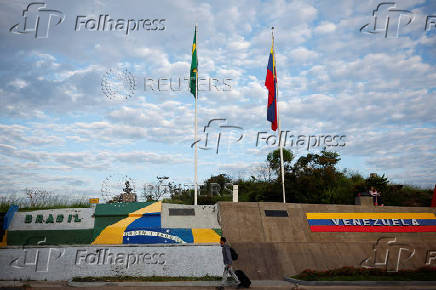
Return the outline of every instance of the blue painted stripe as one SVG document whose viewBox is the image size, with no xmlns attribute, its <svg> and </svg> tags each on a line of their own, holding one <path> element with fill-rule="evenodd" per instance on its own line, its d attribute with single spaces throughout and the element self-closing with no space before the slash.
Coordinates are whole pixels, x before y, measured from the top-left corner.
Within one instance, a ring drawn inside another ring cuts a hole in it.
<svg viewBox="0 0 436 290">
<path fill-rule="evenodd" d="M 349 225 L 359 226 L 359 221 L 361 226 L 394 226 L 392 220 L 393 219 L 378 219 L 377 224 L 376 224 L 376 219 L 364 219 L 370 222 L 369 224 L 365 224 L 363 219 L 344 219 L 349 221 Z M 333 221 L 334 219 L 311 219 L 307 219 L 310 226 L 324 225 L 325 226 L 341 226 L 345 225 L 342 219 L 335 219 L 335 220 L 339 223 L 337 224 Z M 416 220 L 420 226 L 429 226 L 436 225 L 436 219 L 416 219 Z M 404 219 L 402 220 L 398 219 L 398 225 L 394 225 L 397 226 L 402 226 L 413 225 L 411 219 Z"/>
<path fill-rule="evenodd" d="M 8 210 L 4 217 L 3 228 L 3 230 L 7 230 L 14 216 L 15 212 L 17 212 L 19 207 L 16 205 L 11 205 Z"/>
<path fill-rule="evenodd" d="M 125 231 L 123 238 L 123 244 L 145 244 L 168 243 L 170 244 L 175 243 L 193 243 L 194 241 L 191 229 L 174 229 L 152 228 L 145 228 L 143 229 L 139 229 L 132 231 Z"/>
<path fill-rule="evenodd" d="M 161 217 L 160 213 L 146 213 L 148 214 L 144 214 L 141 218 L 139 218 L 134 221 L 129 225 L 127 227 L 125 231 L 136 230 L 136 229 L 155 228 L 160 228 L 161 226 Z"/>
</svg>

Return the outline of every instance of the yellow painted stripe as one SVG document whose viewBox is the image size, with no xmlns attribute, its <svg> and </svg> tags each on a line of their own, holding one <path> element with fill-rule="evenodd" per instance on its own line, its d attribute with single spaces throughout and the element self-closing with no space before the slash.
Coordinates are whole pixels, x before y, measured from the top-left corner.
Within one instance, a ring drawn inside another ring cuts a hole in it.
<svg viewBox="0 0 436 290">
<path fill-rule="evenodd" d="M 106 227 L 100 234 L 91 244 L 123 244 L 123 234 L 128 225 L 135 221 L 143 216 L 143 214 L 150 213 L 154 213 L 161 212 L 162 202 L 156 202 L 148 206 L 137 210 L 132 213 L 129 213 L 128 217 L 123 219 L 112 225 Z"/>
<path fill-rule="evenodd" d="M 306 213 L 307 219 L 436 219 L 436 216 L 432 213 Z"/>
<path fill-rule="evenodd" d="M 192 229 L 192 233 L 194 241 L 194 243 L 219 243 L 220 239 L 220 236 L 212 229 Z"/>
<path fill-rule="evenodd" d="M 192 47 L 192 54 L 193 54 L 196 48 L 196 44 L 194 43 Z"/>
<path fill-rule="evenodd" d="M 6 247 L 7 245 L 7 231 L 8 233 L 7 229 L 4 233 L 2 241 L 0 243 L 0 247 Z"/>
</svg>

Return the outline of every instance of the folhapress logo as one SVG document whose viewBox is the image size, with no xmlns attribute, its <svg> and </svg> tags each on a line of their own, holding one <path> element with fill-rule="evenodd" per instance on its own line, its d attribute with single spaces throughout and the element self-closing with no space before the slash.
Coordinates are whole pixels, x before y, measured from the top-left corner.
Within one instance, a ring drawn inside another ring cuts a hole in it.
<svg viewBox="0 0 436 290">
<path fill-rule="evenodd" d="M 384 3 L 380 3 L 374 11 L 373 9 L 373 23 L 369 23 L 362 26 L 360 29 L 361 32 L 372 34 L 376 34 L 383 33 L 386 38 L 398 38 L 401 26 L 402 28 L 410 24 L 414 19 L 414 13 L 408 10 L 396 9 L 396 4 L 393 2 L 386 2 Z"/>
<path fill-rule="evenodd" d="M 113 18 L 108 14 L 100 14 L 98 17 L 78 16 L 76 18 L 74 31 L 122 31 L 127 35 L 131 32 L 140 30 L 153 31 L 161 30 L 165 30 L 165 23 L 166 19 L 135 19 Z"/>
<path fill-rule="evenodd" d="M 166 19 L 152 17 L 136 19 L 137 18 L 120 18 L 112 17 L 108 14 L 100 14 L 97 16 L 89 16 L 81 15 L 74 17 L 75 21 L 72 29 L 76 32 L 110 32 L 112 31 L 123 32 L 126 36 L 136 31 L 162 31 L 166 29 Z M 21 22 L 14 25 L 8 30 L 12 33 L 19 34 L 24 34 L 33 33 L 36 39 L 48 38 L 49 30 L 54 26 L 61 24 L 65 18 L 65 14 L 59 10 L 47 9 L 47 4 L 42 2 L 32 2 L 24 9 L 22 13 L 23 18 Z"/>
<path fill-rule="evenodd" d="M 23 18 L 21 22 L 15 25 L 10 28 L 10 32 L 18 34 L 34 33 L 34 37 L 37 39 L 44 38 L 48 38 L 48 35 L 50 27 L 58 25 L 64 21 L 65 15 L 61 11 L 49 9 L 46 9 L 47 4 L 40 2 L 35 2 L 29 4 L 26 9 L 24 9 L 22 14 Z"/>
</svg>

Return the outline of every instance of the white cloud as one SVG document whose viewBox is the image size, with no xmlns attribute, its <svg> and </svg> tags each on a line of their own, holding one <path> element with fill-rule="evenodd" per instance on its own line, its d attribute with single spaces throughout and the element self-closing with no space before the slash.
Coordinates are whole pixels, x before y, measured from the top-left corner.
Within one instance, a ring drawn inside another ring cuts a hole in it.
<svg viewBox="0 0 436 290">
<path fill-rule="evenodd" d="M 147 14 L 167 19 L 165 32 L 137 31 L 128 35 L 114 32 L 73 32 L 74 17 L 68 17 L 64 23 L 50 30 L 50 37 L 42 42 L 29 35 L 14 35 L 5 30 L 0 32 L 4 44 L 0 56 L 0 72 L 3 78 L 0 88 L 0 170 L 5 179 L 0 191 L 31 183 L 55 184 L 58 189 L 73 183 L 81 190 L 93 189 L 111 165 L 130 173 L 135 170 L 141 178 L 159 170 L 183 180 L 191 177 L 191 166 L 194 111 L 193 96 L 187 92 L 161 92 L 144 90 L 143 77 L 183 79 L 189 72 L 194 22 L 199 24 L 198 49 L 200 77 L 232 78 L 232 91 L 202 91 L 198 103 L 199 129 L 212 118 L 225 118 L 231 125 L 244 127 L 244 144 L 238 144 L 214 159 L 209 152 L 201 152 L 206 176 L 221 169 L 241 174 L 252 165 L 263 161 L 268 148 L 256 148 L 254 144 L 256 131 L 270 129 L 266 117 L 266 91 L 264 84 L 268 57 L 271 46 L 271 25 L 274 29 L 282 127 L 302 134 L 335 133 L 347 135 L 347 145 L 341 153 L 350 164 L 362 157 L 362 171 L 377 170 L 399 181 L 427 185 L 434 174 L 434 130 L 436 119 L 432 110 L 436 105 L 433 43 L 435 38 L 424 30 L 423 16 L 431 14 L 431 5 L 422 1 L 403 1 L 396 6 L 414 11 L 417 20 L 402 30 L 398 40 L 360 33 L 360 27 L 372 20 L 372 11 L 378 3 L 364 2 L 336 1 L 334 6 L 328 1 L 317 2 L 274 0 L 270 2 L 243 0 L 236 3 L 216 2 L 154 2 L 147 5 Z M 122 6 L 92 1 L 80 4 L 64 1 L 48 4 L 53 9 L 59 9 L 70 16 L 97 10 L 115 17 L 145 17 L 139 8 L 143 2 L 133 0 Z M 136 76 L 136 91 L 132 98 L 117 102 L 108 100 L 101 92 L 101 79 L 108 68 L 125 67 Z M 23 4 L 6 3 L 0 13 L 0 23 L 7 27 L 19 21 Z M 154 170 L 139 170 L 143 164 Z M 63 171 L 59 177 L 49 172 Z M 410 160 L 406 166 L 400 160 Z"/>
<path fill-rule="evenodd" d="M 291 50 L 290 53 L 291 57 L 295 60 L 294 61 L 302 62 L 313 61 L 318 57 L 318 53 L 314 51 L 308 49 L 304 47 L 298 47 L 298 48 Z"/>
<path fill-rule="evenodd" d="M 333 23 L 327 21 L 323 21 L 315 28 L 315 32 L 320 33 L 331 33 L 335 31 L 336 29 L 336 25 Z"/>
<path fill-rule="evenodd" d="M 25 80 L 21 79 L 16 79 L 14 80 L 10 82 L 9 81 L 9 85 L 10 85 L 18 89 L 22 89 L 28 86 L 28 84 Z"/>
</svg>

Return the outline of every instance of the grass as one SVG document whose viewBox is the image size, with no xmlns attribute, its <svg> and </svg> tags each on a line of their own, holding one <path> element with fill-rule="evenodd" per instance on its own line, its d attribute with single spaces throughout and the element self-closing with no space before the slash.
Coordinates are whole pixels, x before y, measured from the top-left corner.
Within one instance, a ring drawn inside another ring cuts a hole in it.
<svg viewBox="0 0 436 290">
<path fill-rule="evenodd" d="M 161 282 L 184 281 L 219 281 L 223 277 L 214 276 L 192 277 L 187 277 L 183 276 L 177 277 L 152 276 L 147 277 L 127 276 L 118 276 L 112 277 L 106 276 L 108 277 L 75 277 L 71 280 L 74 282 L 125 282 L 129 281 L 136 282 L 134 281 L 143 282 Z"/>
<path fill-rule="evenodd" d="M 40 205 L 36 205 L 27 207 L 19 208 L 19 211 L 22 212 L 38 210 L 47 209 L 51 209 L 70 208 L 89 208 L 90 206 L 89 202 L 87 200 L 86 202 L 82 202 L 64 203 L 50 204 Z"/>
<path fill-rule="evenodd" d="M 416 270 L 401 270 L 397 272 L 387 272 L 380 269 L 370 269 L 347 267 L 325 271 L 321 271 L 305 270 L 299 274 L 291 277 L 291 278 L 307 281 L 436 281 L 436 267 L 423 267 Z"/>
<path fill-rule="evenodd" d="M 0 213 L 6 213 L 11 205 L 14 204 L 19 206 L 19 211 L 22 212 L 37 210 L 48 209 L 71 208 L 87 208 L 91 206 L 88 199 L 80 198 L 82 199 L 71 199 L 66 196 L 59 196 L 55 195 L 50 197 L 43 200 L 37 200 L 31 203 L 28 198 L 24 197 L 20 198 L 5 196 L 0 196 Z"/>
</svg>

